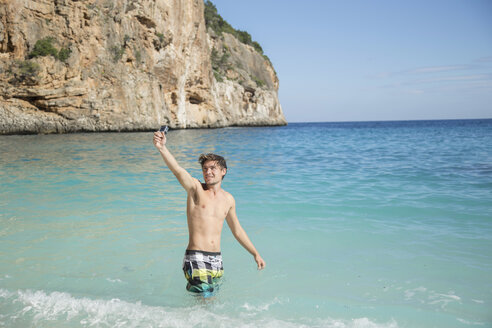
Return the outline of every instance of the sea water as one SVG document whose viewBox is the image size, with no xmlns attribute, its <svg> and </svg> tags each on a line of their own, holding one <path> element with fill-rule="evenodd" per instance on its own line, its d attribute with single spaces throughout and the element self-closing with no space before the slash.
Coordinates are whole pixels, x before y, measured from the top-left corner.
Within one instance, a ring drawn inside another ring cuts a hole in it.
<svg viewBox="0 0 492 328">
<path fill-rule="evenodd" d="M 468 120 L 460 121 L 426 121 L 293 124 L 283 127 L 235 128 L 204 130 L 177 130 L 168 132 L 168 148 L 192 175 L 201 179 L 198 155 L 213 151 L 226 157 L 229 169 L 222 186 L 235 196 L 239 220 L 267 264 L 266 269 L 258 272 L 253 257 L 238 244 L 225 223 L 221 242 L 225 275 L 217 296 L 205 299 L 187 293 L 181 267 L 188 236 L 185 215 L 186 195 L 152 144 L 152 133 L 124 133 L 0 136 L 0 327 L 492 327 L 492 120 Z"/>
</svg>

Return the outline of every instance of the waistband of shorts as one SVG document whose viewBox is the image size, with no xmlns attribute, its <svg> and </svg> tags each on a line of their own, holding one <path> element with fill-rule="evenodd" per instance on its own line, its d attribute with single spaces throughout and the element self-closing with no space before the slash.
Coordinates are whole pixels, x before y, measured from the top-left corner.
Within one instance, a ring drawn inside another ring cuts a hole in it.
<svg viewBox="0 0 492 328">
<path fill-rule="evenodd" d="M 200 254 L 209 255 L 214 256 L 221 255 L 221 252 L 212 252 L 197 250 L 189 250 L 187 249 L 185 253 L 185 255 Z"/>
</svg>

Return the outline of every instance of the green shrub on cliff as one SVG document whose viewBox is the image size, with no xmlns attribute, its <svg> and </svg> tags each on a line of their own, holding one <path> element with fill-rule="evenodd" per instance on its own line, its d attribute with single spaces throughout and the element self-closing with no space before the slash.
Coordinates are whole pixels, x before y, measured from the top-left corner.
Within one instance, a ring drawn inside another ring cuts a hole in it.
<svg viewBox="0 0 492 328">
<path fill-rule="evenodd" d="M 251 36 L 248 32 L 234 29 L 233 27 L 218 14 L 216 6 L 212 2 L 207 0 L 203 3 L 205 4 L 204 11 L 204 15 L 207 29 L 210 28 L 218 35 L 222 35 L 222 33 L 229 33 L 233 35 L 241 42 L 248 45 L 252 46 L 259 53 L 263 55 L 263 50 L 257 42 L 252 40 Z"/>
<path fill-rule="evenodd" d="M 256 84 L 259 88 L 263 87 L 265 84 L 265 82 L 257 77 L 252 75 L 250 75 L 250 77 Z"/>
<path fill-rule="evenodd" d="M 69 57 L 71 53 L 71 50 L 68 48 L 61 48 L 58 54 L 58 59 L 61 61 L 66 62 L 66 61 Z"/>
<path fill-rule="evenodd" d="M 219 69 L 219 65 L 218 64 L 220 60 L 220 57 L 216 48 L 212 48 L 211 55 L 211 61 L 212 67 L 214 70 L 218 70 Z"/>
<path fill-rule="evenodd" d="M 59 60 L 65 62 L 69 57 L 72 51 L 68 48 L 63 48 L 58 51 L 53 44 L 57 41 L 52 37 L 47 37 L 36 41 L 32 51 L 29 53 L 28 58 L 32 58 L 46 56 L 50 55 Z"/>
<path fill-rule="evenodd" d="M 221 74 L 214 70 L 213 72 L 215 79 L 219 82 L 223 82 L 224 80 Z"/>
<path fill-rule="evenodd" d="M 137 65 L 142 62 L 142 55 L 140 50 L 138 50 L 135 46 L 134 48 L 134 54 Z"/>
<path fill-rule="evenodd" d="M 231 55 L 226 46 L 224 46 L 222 50 L 222 55 L 219 55 L 219 53 L 216 48 L 212 48 L 211 57 L 211 62 L 214 75 L 217 81 L 222 82 L 223 80 L 223 76 L 225 71 L 232 68 L 231 64 L 228 60 Z"/>
<path fill-rule="evenodd" d="M 112 46 L 110 49 L 110 51 L 113 56 L 113 62 L 117 63 L 120 59 L 121 60 L 125 50 L 123 46 Z"/>
<path fill-rule="evenodd" d="M 123 44 L 126 46 L 131 39 L 132 38 L 128 35 L 126 34 L 124 35 Z"/>
<path fill-rule="evenodd" d="M 22 61 L 16 60 L 11 67 L 10 66 L 7 72 L 13 77 L 9 82 L 14 84 L 21 83 L 31 84 L 35 84 L 39 73 L 42 68 L 35 61 L 29 60 Z"/>
<path fill-rule="evenodd" d="M 251 45 L 252 44 L 252 40 L 251 36 L 247 31 L 237 30 L 236 32 L 236 36 L 240 42 L 241 42 L 245 44 Z"/>
<path fill-rule="evenodd" d="M 263 50 L 259 43 L 255 41 L 254 42 L 253 40 L 252 45 L 256 50 L 258 52 L 264 56 L 266 55 L 263 55 Z"/>
<path fill-rule="evenodd" d="M 165 40 L 165 38 L 163 34 L 164 33 L 156 32 L 156 36 L 158 37 L 161 44 L 163 44 Z"/>
<path fill-rule="evenodd" d="M 221 58 L 222 58 L 219 54 L 217 50 L 214 48 L 213 47 L 211 54 L 211 62 L 212 68 L 214 75 L 215 79 L 219 82 L 223 82 L 223 78 L 221 72 L 221 64 L 220 66 Z"/>
<path fill-rule="evenodd" d="M 211 1 L 205 1 L 204 4 L 205 4 L 204 13 L 206 25 L 207 28 L 211 27 L 210 28 L 219 35 L 222 35 L 223 32 L 234 34 L 235 30 L 234 28 L 219 15 L 215 6 Z"/>
<path fill-rule="evenodd" d="M 18 71 L 21 76 L 26 77 L 34 77 L 38 74 L 40 70 L 40 65 L 35 62 L 27 60 L 28 61 L 23 61 L 18 63 L 19 71 Z"/>
<path fill-rule="evenodd" d="M 43 56 L 48 56 L 50 55 L 57 59 L 58 59 L 58 50 L 54 47 L 53 42 L 56 40 L 52 37 L 48 37 L 37 41 L 36 42 L 33 49 L 29 55 L 29 58 L 33 58 Z"/>
</svg>

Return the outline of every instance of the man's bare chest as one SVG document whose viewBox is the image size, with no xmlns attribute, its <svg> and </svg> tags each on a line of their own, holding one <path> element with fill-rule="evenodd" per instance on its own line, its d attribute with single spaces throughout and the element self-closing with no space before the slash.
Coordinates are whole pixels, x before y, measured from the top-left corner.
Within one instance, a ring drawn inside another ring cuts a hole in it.
<svg viewBox="0 0 492 328">
<path fill-rule="evenodd" d="M 207 195 L 203 195 L 203 196 L 190 203 L 189 202 L 190 209 L 194 216 L 222 219 L 226 217 L 230 207 L 228 204 L 227 200 L 221 197 L 213 198 L 207 197 Z"/>
</svg>

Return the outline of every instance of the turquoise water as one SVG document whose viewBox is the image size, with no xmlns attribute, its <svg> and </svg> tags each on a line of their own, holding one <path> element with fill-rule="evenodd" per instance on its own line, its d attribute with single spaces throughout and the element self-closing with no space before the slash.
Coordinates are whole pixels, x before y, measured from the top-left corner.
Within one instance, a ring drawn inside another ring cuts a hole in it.
<svg viewBox="0 0 492 328">
<path fill-rule="evenodd" d="M 199 179 L 201 174 L 197 158 L 201 152 L 217 152 L 227 157 L 229 170 L 222 186 L 236 197 L 238 218 L 267 263 L 267 269 L 257 272 L 253 258 L 236 242 L 226 225 L 222 237 L 225 278 L 217 297 L 207 301 L 186 293 L 181 264 L 187 241 L 184 192 L 166 167 L 152 144 L 152 133 L 0 136 L 0 326 L 11 327 L 421 327 L 492 327 L 492 120 L 291 124 L 286 127 L 170 131 L 168 145 L 180 163 Z"/>
</svg>

